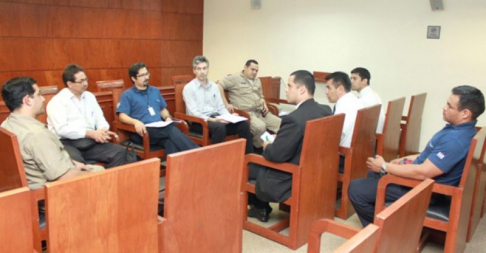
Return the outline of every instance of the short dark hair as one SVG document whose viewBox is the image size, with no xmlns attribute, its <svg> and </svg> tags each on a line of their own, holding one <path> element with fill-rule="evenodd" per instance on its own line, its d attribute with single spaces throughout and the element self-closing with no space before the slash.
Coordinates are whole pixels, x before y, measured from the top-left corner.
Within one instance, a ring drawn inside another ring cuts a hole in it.
<svg viewBox="0 0 486 253">
<path fill-rule="evenodd" d="M 357 74 L 359 75 L 361 79 L 367 79 L 368 81 L 368 85 L 370 85 L 370 81 L 371 77 L 370 72 L 366 69 L 361 67 L 357 67 L 350 72 L 353 74 Z"/>
<path fill-rule="evenodd" d="M 256 60 L 252 59 L 250 59 L 246 61 L 245 66 L 249 67 L 252 63 L 258 65 L 259 64 Z"/>
<path fill-rule="evenodd" d="M 209 66 L 209 61 L 205 56 L 200 55 L 196 56 L 193 60 L 192 65 L 193 65 L 193 69 L 196 69 L 197 65 L 201 63 L 206 63 L 208 68 Z"/>
<path fill-rule="evenodd" d="M 1 93 L 4 101 L 8 108 L 11 112 L 21 107 L 23 98 L 27 95 L 33 98 L 35 91 L 33 85 L 37 83 L 35 79 L 28 77 L 17 77 L 8 81 L 3 85 Z"/>
<path fill-rule="evenodd" d="M 133 76 L 136 80 L 139 70 L 143 68 L 148 68 L 144 62 L 136 62 L 138 63 L 134 63 L 128 70 L 128 72 L 130 79 L 130 81 Z M 133 81 L 132 82 L 133 84 Z"/>
<path fill-rule="evenodd" d="M 304 85 L 310 95 L 314 95 L 315 89 L 316 88 L 315 81 L 314 77 L 311 72 L 304 70 L 299 70 L 292 73 L 291 76 L 294 76 L 294 82 L 299 85 Z"/>
<path fill-rule="evenodd" d="M 452 94 L 460 96 L 459 105 L 459 110 L 468 109 L 472 114 L 472 119 L 475 120 L 484 112 L 485 108 L 485 102 L 484 97 L 481 91 L 474 87 L 466 85 L 458 86 L 452 89 Z"/>
<path fill-rule="evenodd" d="M 334 87 L 336 87 L 343 86 L 346 92 L 350 92 L 351 88 L 351 82 L 349 77 L 346 73 L 342 72 L 336 72 L 329 74 L 325 79 L 326 82 L 332 79 Z"/>
<path fill-rule="evenodd" d="M 66 87 L 68 86 L 67 83 L 68 81 L 75 82 L 75 78 L 74 75 L 80 72 L 84 72 L 86 70 L 80 66 L 76 64 L 68 64 L 64 69 L 62 76 L 63 82 Z"/>
</svg>

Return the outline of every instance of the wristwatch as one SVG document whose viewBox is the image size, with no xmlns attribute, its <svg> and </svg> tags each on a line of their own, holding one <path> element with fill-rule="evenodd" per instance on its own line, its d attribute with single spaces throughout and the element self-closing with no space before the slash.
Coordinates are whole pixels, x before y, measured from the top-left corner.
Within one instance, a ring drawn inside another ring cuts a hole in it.
<svg viewBox="0 0 486 253">
<path fill-rule="evenodd" d="M 387 174 L 386 168 L 387 164 L 385 161 L 384 163 L 382 163 L 380 171 L 380 175 L 384 175 Z"/>
</svg>

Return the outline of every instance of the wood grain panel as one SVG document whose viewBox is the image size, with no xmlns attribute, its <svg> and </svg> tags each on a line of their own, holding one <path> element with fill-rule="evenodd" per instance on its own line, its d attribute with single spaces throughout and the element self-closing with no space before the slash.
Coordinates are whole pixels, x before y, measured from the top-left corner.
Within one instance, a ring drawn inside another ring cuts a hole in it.
<svg viewBox="0 0 486 253">
<path fill-rule="evenodd" d="M 162 26 L 163 36 L 164 39 L 179 40 L 202 40 L 203 32 L 203 15 L 192 15 L 184 14 L 168 13 L 164 13 L 163 16 Z"/>
<path fill-rule="evenodd" d="M 17 4 L 5 3 L 0 2 L 0 37 L 11 36 L 30 36 L 34 37 L 39 36 L 46 36 L 47 19 L 46 18 L 46 7 L 42 6 Z"/>
<path fill-rule="evenodd" d="M 202 0 L 162 0 L 162 11 L 165 12 L 184 13 L 203 14 L 204 1 Z"/>
<path fill-rule="evenodd" d="M 60 89 L 64 88 L 61 78 L 62 71 L 67 64 L 76 63 L 84 67 L 90 80 L 89 91 L 96 91 L 95 82 L 99 80 L 120 79 L 125 80 L 125 88 L 131 87 L 132 83 L 128 77 L 127 70 L 133 63 L 143 61 L 148 65 L 151 72 L 151 83 L 156 86 L 171 86 L 170 76 L 192 74 L 191 62 L 195 55 L 202 55 L 203 15 L 203 0 L 144 0 L 140 1 L 124 0 L 0 0 L 0 74 L 0 87 L 9 79 L 20 76 L 30 76 L 37 80 L 39 86 L 55 85 Z"/>
</svg>

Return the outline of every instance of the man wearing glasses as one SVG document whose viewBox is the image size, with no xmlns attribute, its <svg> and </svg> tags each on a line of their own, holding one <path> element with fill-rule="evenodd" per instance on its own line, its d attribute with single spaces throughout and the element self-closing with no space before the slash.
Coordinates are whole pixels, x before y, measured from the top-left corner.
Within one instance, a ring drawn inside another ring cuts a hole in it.
<svg viewBox="0 0 486 253">
<path fill-rule="evenodd" d="M 131 141 L 138 144 L 143 144 L 143 134 L 148 132 L 151 145 L 155 145 L 164 147 L 166 155 L 199 147 L 180 131 L 174 124 L 170 124 L 164 127 L 148 127 L 144 124 L 148 124 L 163 121 L 168 122 L 172 122 L 172 118 L 167 108 L 167 104 L 158 89 L 149 85 L 150 74 L 147 67 L 143 62 L 139 62 L 132 65 L 129 69 L 129 76 L 134 85 L 133 87 L 124 91 L 117 106 L 116 112 L 119 114 L 119 120 L 126 124 L 133 125 L 138 133 L 130 136 Z"/>
<path fill-rule="evenodd" d="M 69 64 L 63 71 L 62 79 L 66 87 L 53 97 L 47 106 L 47 120 L 49 130 L 55 134 L 64 145 L 71 158 L 82 163 L 91 163 L 104 162 L 106 168 L 114 167 L 136 161 L 128 157 L 123 147 L 110 142 L 111 139 L 115 137 L 115 133 L 109 131 L 109 125 L 105 118 L 96 98 L 91 92 L 87 91 L 88 83 L 88 79 L 82 67 L 75 64 Z"/>
</svg>

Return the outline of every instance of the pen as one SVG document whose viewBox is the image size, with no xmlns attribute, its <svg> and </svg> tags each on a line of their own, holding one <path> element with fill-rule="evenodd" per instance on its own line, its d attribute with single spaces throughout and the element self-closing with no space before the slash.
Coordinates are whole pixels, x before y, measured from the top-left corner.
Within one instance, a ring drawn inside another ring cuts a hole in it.
<svg viewBox="0 0 486 253">
<path fill-rule="evenodd" d="M 269 139 L 267 135 L 266 138 L 265 136 L 267 143 L 269 140 Z"/>
</svg>

